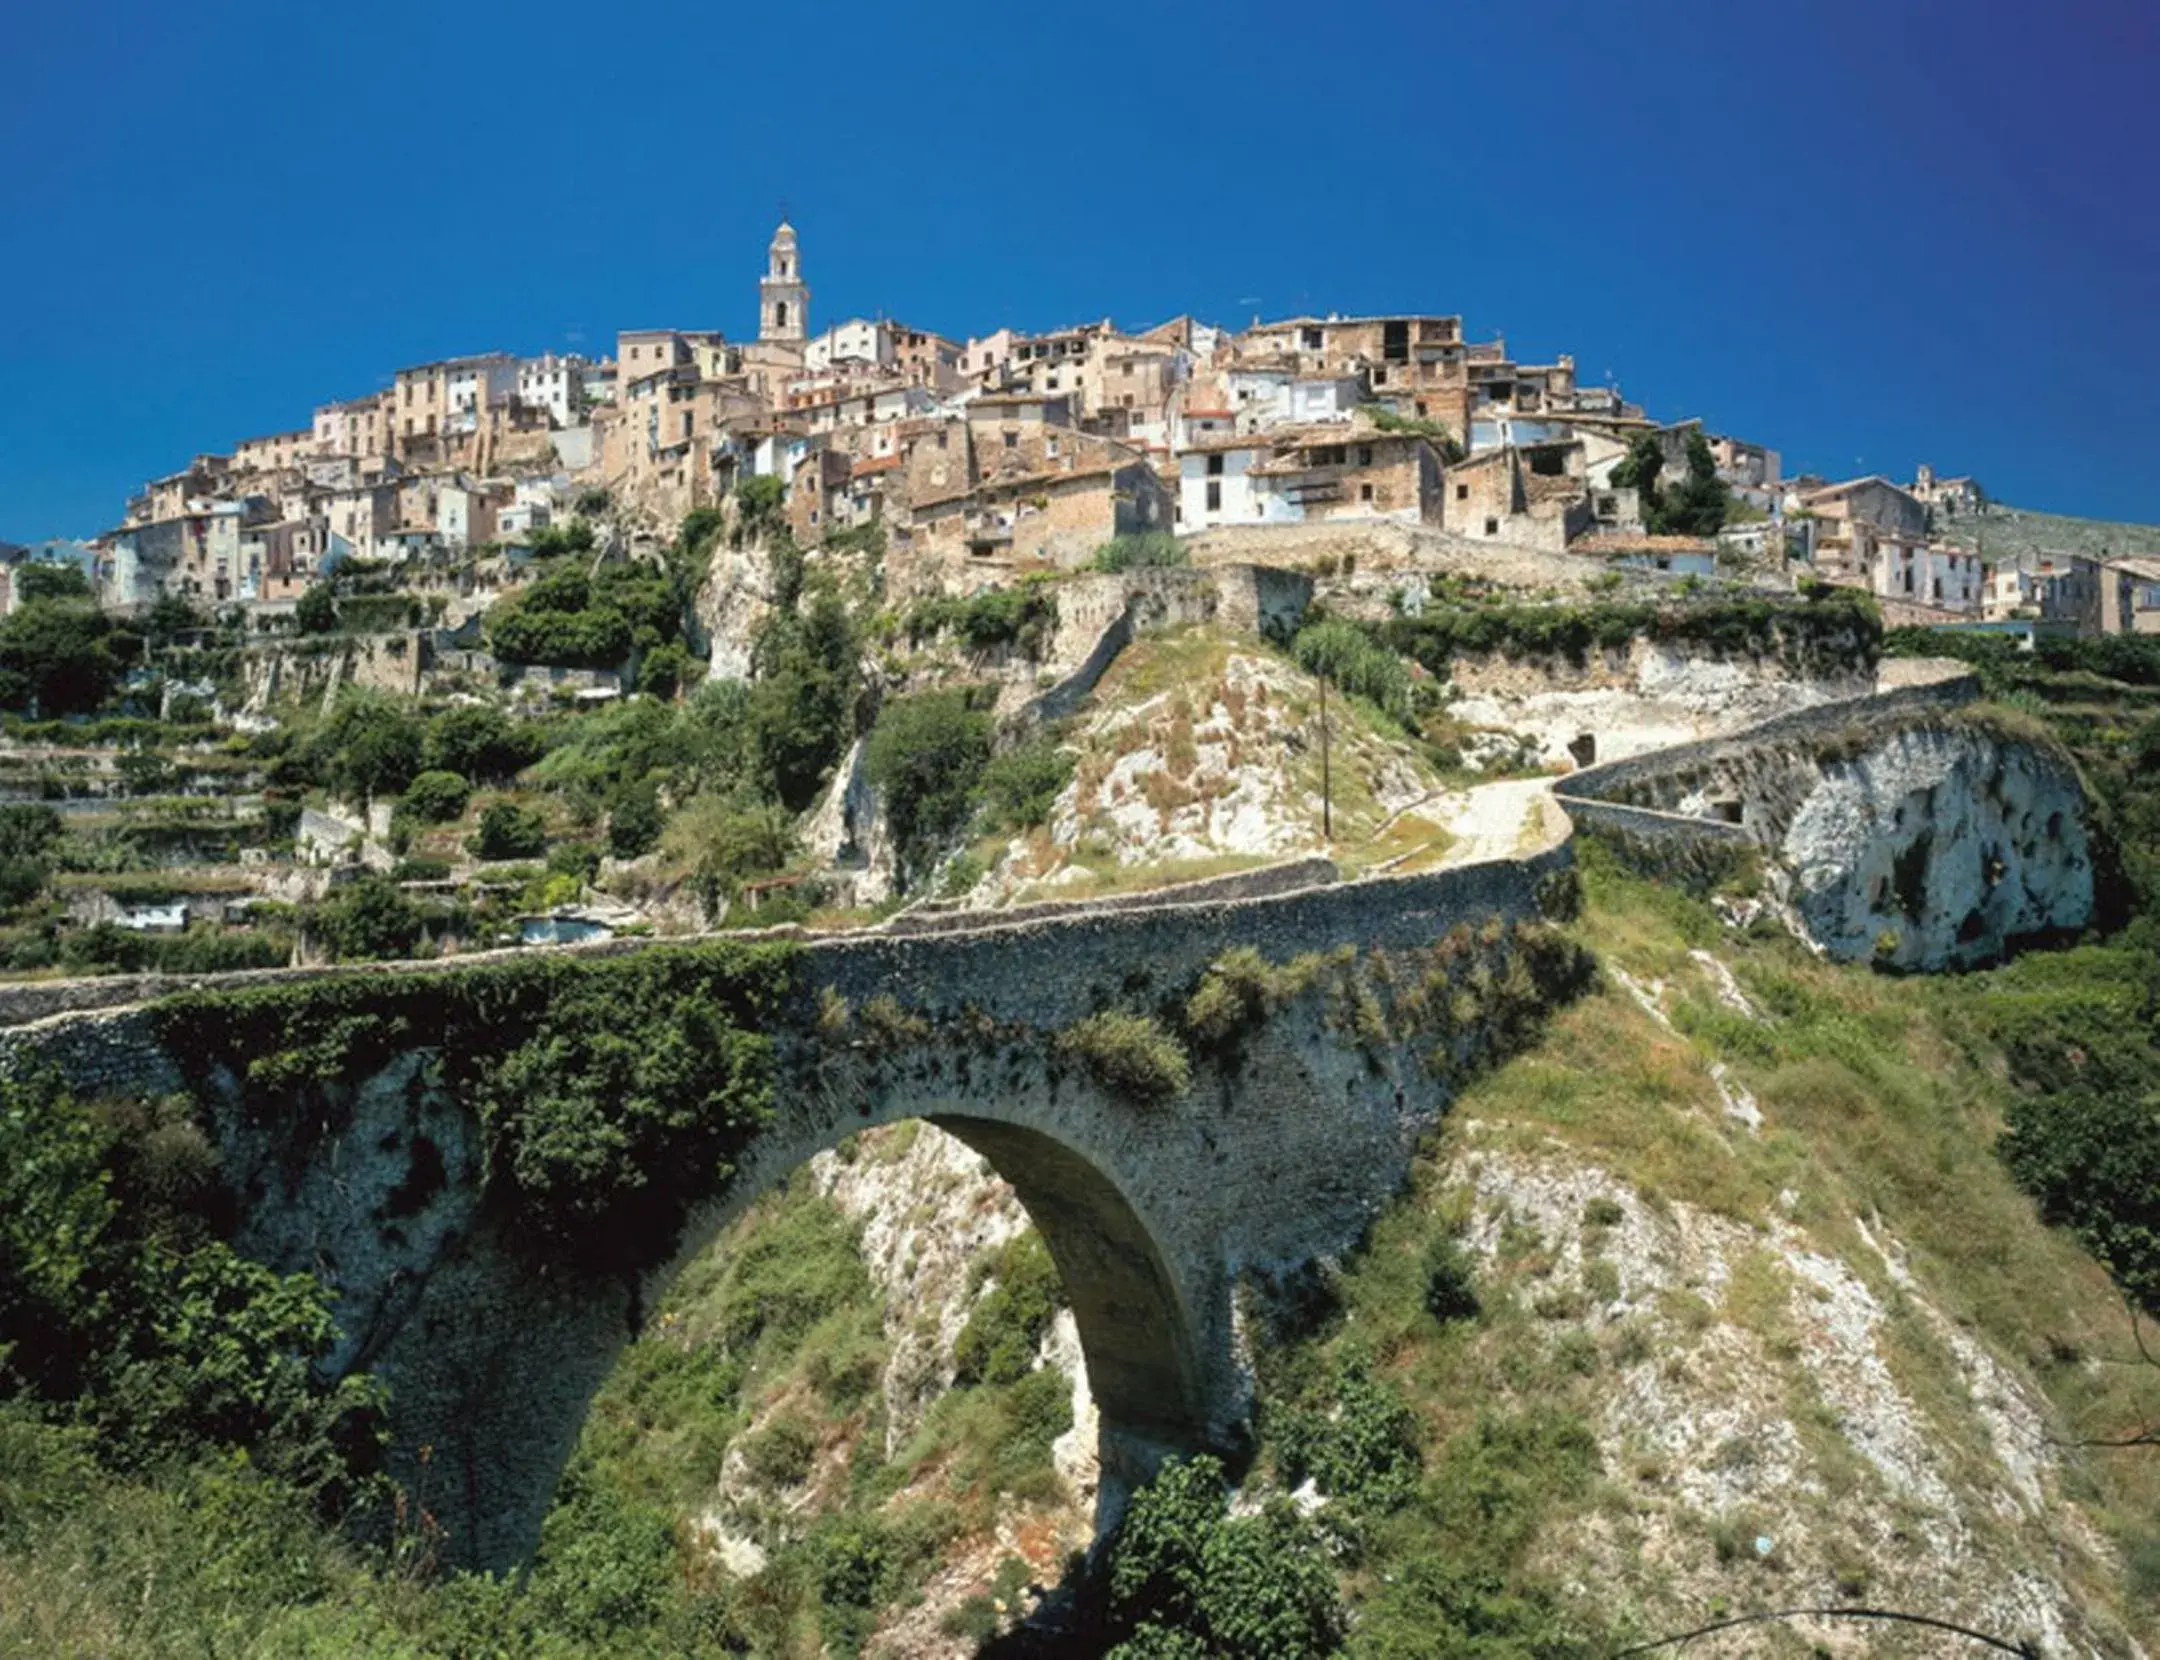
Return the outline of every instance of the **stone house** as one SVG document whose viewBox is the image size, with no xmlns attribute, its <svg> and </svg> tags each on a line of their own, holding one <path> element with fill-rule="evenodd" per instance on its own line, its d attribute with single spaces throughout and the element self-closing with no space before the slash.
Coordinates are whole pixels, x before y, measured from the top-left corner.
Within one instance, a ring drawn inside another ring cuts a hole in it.
<svg viewBox="0 0 2160 1660">
<path fill-rule="evenodd" d="M 234 473 L 268 475 L 296 469 L 314 446 L 314 430 L 312 425 L 306 429 L 241 440 L 235 447 L 231 460 Z"/>
<path fill-rule="evenodd" d="M 1086 564 L 1100 545 L 1118 536 L 1170 529 L 1171 511 L 1166 490 L 1151 464 L 1127 452 L 1122 462 L 1109 454 L 1085 462 L 1075 456 L 1070 467 L 1027 474 L 1006 474 L 940 499 L 915 502 L 905 544 L 913 555 L 946 581 L 965 580 L 971 573 L 1009 575 L 1032 569 L 1074 569 Z"/>
<path fill-rule="evenodd" d="M 1439 523 L 1456 536 L 1561 552 L 1598 522 L 1599 510 L 1591 489 L 1584 442 L 1572 438 L 1524 445 L 1511 445 L 1476 453 L 1446 469 Z M 1616 492 L 1604 492 L 1611 497 L 1610 516 L 1617 526 L 1622 514 Z"/>
<path fill-rule="evenodd" d="M 1943 517 L 1969 516 L 1985 511 L 1988 504 L 1986 493 L 1972 476 L 1938 478 L 1931 464 L 1923 463 L 1917 469 L 1916 479 L 1910 493 L 1919 501 Z"/>
<path fill-rule="evenodd" d="M 1340 520 L 1389 519 L 1405 523 L 1438 523 L 1443 471 L 1433 444 L 1419 435 L 1382 432 L 1372 428 L 1322 425 L 1210 438 L 1178 455 L 1178 524 L 1186 532 L 1239 523 L 1290 524 Z"/>
<path fill-rule="evenodd" d="M 1470 416 L 1467 369 L 1470 349 L 1464 345 L 1460 316 L 1301 317 L 1255 326 L 1233 340 L 1230 351 L 1237 364 L 1290 365 L 1300 377 L 1355 377 L 1372 396 L 1404 416 L 1439 421 L 1459 438 L 1466 432 Z"/>
</svg>

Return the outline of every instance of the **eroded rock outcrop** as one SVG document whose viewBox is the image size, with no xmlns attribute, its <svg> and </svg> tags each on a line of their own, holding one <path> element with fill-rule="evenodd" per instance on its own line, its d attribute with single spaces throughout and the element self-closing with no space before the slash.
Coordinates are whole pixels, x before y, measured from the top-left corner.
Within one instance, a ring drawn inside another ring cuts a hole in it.
<svg viewBox="0 0 2160 1660">
<path fill-rule="evenodd" d="M 1975 967 L 1999 960 L 2018 945 L 2073 933 L 2093 921 L 2096 898 L 2093 836 L 2087 799 L 2073 761 L 2049 733 L 2007 711 L 1970 705 L 1978 690 L 1969 681 L 1805 712 L 1728 739 L 1688 745 L 1592 770 L 1565 782 L 1558 791 L 1580 822 L 1616 833 L 1639 862 L 1685 864 L 1705 853 L 1752 844 L 1766 856 L 1768 882 L 1796 928 L 1830 956 L 1916 972 Z"/>
</svg>

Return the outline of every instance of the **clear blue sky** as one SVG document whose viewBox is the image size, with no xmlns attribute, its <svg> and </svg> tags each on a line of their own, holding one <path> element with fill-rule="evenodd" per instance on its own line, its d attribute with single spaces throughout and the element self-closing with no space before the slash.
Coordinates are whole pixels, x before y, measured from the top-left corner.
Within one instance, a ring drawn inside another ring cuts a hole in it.
<svg viewBox="0 0 2160 1660">
<path fill-rule="evenodd" d="M 1301 310 L 1456 312 L 1532 360 L 1564 350 L 1666 419 L 1690 415 L 1784 450 L 1789 471 L 1974 471 L 2002 499 L 2103 517 L 2160 520 L 2160 116 L 2160 10 L 2144 0 L 1783 5 L 1374 3 L 1113 8 L 864 5 L 376 4 L 372 6 L 16 0 L 0 19 L 0 538 L 89 533 L 113 524 L 135 483 L 245 436 L 304 425 L 314 403 L 373 389 L 398 365 L 476 349 L 602 348 L 619 326 L 715 326 L 749 336 L 765 242 L 783 201 L 799 226 L 817 321 L 879 310 L 955 336 L 1105 316 L 1139 327 L 1184 310 L 1225 323 Z"/>
</svg>

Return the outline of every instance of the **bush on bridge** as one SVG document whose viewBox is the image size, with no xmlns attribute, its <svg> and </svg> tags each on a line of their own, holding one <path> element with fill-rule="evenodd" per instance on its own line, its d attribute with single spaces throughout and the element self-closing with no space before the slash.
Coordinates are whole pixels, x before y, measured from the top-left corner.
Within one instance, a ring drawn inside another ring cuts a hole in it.
<svg viewBox="0 0 2160 1660">
<path fill-rule="evenodd" d="M 1159 1103 L 1183 1094 L 1191 1083 L 1190 1061 L 1178 1040 L 1152 1016 L 1121 1010 L 1108 1010 L 1083 1018 L 1057 1037 L 1058 1051 L 1075 1060 L 1106 1091 L 1144 1105 Z"/>
<path fill-rule="evenodd" d="M 599 962 L 539 957 L 480 968 L 329 978 L 293 985 L 183 994 L 158 1006 L 164 1040 L 201 1100 L 236 1079 L 243 1110 L 267 1124 L 288 1126 L 299 1156 L 309 1136 L 331 1132 L 349 1106 L 352 1086 L 403 1053 L 424 1052 L 444 1088 L 474 1109 L 482 1127 L 484 1197 L 539 1252 L 598 1272 L 649 1265 L 669 1252 L 689 1206 L 723 1188 L 736 1156 L 768 1118 L 772 1096 L 772 1045 L 761 1032 L 794 992 L 796 948 L 783 942 L 724 943 L 649 951 Z"/>
</svg>

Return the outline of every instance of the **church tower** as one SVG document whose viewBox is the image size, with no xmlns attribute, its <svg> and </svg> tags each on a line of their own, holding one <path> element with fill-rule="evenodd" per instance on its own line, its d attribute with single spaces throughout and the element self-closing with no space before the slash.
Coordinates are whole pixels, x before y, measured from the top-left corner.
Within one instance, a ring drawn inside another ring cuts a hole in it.
<svg viewBox="0 0 2160 1660">
<path fill-rule="evenodd" d="M 768 272 L 760 282 L 760 342 L 799 344 L 807 339 L 809 288 L 802 278 L 796 234 L 791 225 L 782 220 L 769 247 Z"/>
</svg>

